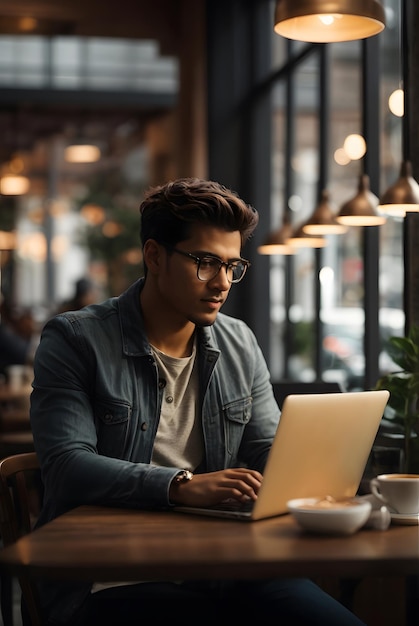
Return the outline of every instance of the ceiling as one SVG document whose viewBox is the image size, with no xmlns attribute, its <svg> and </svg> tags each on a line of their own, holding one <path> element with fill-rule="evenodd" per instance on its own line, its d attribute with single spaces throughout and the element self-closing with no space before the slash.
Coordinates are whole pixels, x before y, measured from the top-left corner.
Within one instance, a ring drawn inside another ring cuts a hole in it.
<svg viewBox="0 0 419 626">
<path fill-rule="evenodd" d="M 179 56 L 182 28 L 188 28 L 189 15 L 194 15 L 188 9 L 189 4 L 198 0 L 119 0 L 117 13 L 114 4 L 97 0 L 21 0 L 2 0 L 0 11 L 0 35 L 70 35 L 91 37 L 153 40 L 157 42 L 160 57 Z M 28 150 L 40 139 L 62 131 L 64 127 L 71 128 L 94 120 L 97 129 L 101 126 L 107 133 L 134 117 L 140 124 L 175 106 L 174 93 L 150 93 L 143 91 L 104 90 L 32 88 L 17 86 L 3 85 L 0 89 L 0 162 L 4 162 L 17 150 Z"/>
<path fill-rule="evenodd" d="M 85 36 L 149 38 L 158 40 L 163 54 L 176 54 L 179 41 L 176 34 L 180 32 L 180 23 L 188 14 L 187 7 L 192 2 L 200 2 L 201 0 L 124 0 L 118 0 L 117 9 L 114 4 L 100 0 L 39 0 L 2 0 L 0 11 L 0 32 L 5 33 L 71 34 Z"/>
</svg>

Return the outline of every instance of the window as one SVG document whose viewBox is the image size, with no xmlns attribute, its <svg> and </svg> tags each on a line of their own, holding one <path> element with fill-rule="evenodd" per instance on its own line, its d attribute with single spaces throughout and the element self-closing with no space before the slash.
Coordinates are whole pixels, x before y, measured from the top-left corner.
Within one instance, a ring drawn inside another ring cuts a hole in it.
<svg viewBox="0 0 419 626">
<path fill-rule="evenodd" d="M 345 138 L 352 134 L 364 135 L 362 79 L 364 49 L 360 41 L 327 45 L 328 62 L 322 66 L 320 46 L 311 46 L 311 52 L 303 53 L 309 44 L 293 43 L 287 46 L 274 40 L 279 37 L 274 32 L 272 96 L 273 108 L 272 189 L 271 220 L 273 229 L 281 224 L 285 210 L 289 210 L 295 227 L 307 220 L 316 206 L 323 181 L 329 192 L 331 202 L 337 213 L 340 206 L 356 194 L 359 179 L 364 167 L 363 158 L 342 159 Z M 270 257 L 270 301 L 272 344 L 270 367 L 274 381 L 284 377 L 302 380 L 336 380 L 349 390 L 365 388 L 365 358 L 364 349 L 366 281 L 365 266 L 378 253 L 365 236 L 363 228 L 351 227 L 345 235 L 327 236 L 327 247 L 317 251 L 304 247 L 291 257 Z M 379 300 L 376 304 L 380 326 L 380 352 L 374 356 L 381 371 L 388 369 L 389 361 L 385 349 L 385 341 L 389 336 L 404 333 L 403 292 L 403 243 L 402 222 L 389 218 L 384 226 L 379 227 Z M 389 0 L 388 5 L 388 26 L 380 40 L 381 73 L 380 78 L 380 154 L 381 186 L 383 190 L 397 177 L 401 158 L 401 122 L 388 109 L 388 96 L 400 83 L 400 65 L 397 60 L 399 45 L 397 34 L 399 29 L 396 0 Z M 291 150 L 287 144 L 287 128 L 292 129 Z M 286 90 L 292 88 L 292 100 L 287 99 Z M 283 341 L 287 332 L 291 332 L 291 341 Z M 287 271 L 290 275 L 291 287 L 287 289 Z M 322 132 L 321 119 L 326 113 L 326 121 Z M 292 160 L 288 168 L 286 158 Z"/>
</svg>

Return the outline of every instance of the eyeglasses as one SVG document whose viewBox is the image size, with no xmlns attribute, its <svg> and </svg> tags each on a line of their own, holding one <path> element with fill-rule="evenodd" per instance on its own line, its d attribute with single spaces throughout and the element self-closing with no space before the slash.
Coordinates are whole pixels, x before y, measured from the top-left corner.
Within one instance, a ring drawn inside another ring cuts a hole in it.
<svg viewBox="0 0 419 626">
<path fill-rule="evenodd" d="M 208 255 L 201 257 L 196 256 L 192 254 L 173 247 L 168 248 L 172 251 L 194 260 L 197 265 L 197 278 L 203 282 L 211 280 L 217 276 L 223 265 L 226 269 L 227 280 L 231 283 L 237 283 L 241 281 L 245 274 L 247 269 L 250 265 L 250 262 L 244 259 L 232 259 L 227 262 L 224 262 L 217 257 Z"/>
</svg>

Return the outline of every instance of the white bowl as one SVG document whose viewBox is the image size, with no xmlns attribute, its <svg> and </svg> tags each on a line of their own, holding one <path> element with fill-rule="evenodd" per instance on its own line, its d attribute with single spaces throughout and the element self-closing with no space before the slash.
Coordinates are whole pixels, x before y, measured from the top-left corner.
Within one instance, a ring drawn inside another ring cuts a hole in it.
<svg viewBox="0 0 419 626">
<path fill-rule="evenodd" d="M 288 509 L 300 525 L 305 529 L 312 532 L 326 534 L 341 534 L 348 535 L 353 533 L 360 529 L 367 521 L 371 512 L 371 503 L 366 500 L 354 498 L 340 501 L 334 501 L 330 499 L 320 498 L 301 498 L 288 501 L 287 504 Z"/>
</svg>

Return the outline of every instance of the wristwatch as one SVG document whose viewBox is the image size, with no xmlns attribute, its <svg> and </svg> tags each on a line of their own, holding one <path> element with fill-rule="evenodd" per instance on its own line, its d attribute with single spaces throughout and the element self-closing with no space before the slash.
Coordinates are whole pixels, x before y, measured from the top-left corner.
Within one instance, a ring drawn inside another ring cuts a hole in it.
<svg viewBox="0 0 419 626">
<path fill-rule="evenodd" d="M 192 480 L 193 476 L 193 474 L 190 470 L 182 469 L 174 478 L 174 482 L 177 483 L 181 483 L 186 482 Z"/>
</svg>

